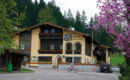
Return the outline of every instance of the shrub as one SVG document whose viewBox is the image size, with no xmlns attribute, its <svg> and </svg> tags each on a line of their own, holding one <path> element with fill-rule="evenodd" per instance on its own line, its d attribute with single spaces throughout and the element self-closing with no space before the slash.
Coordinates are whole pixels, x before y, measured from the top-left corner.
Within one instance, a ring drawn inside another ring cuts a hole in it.
<svg viewBox="0 0 130 80">
<path fill-rule="evenodd" d="M 118 78 L 121 80 L 130 80 L 130 66 L 126 65 L 128 66 L 121 66 L 120 69 L 121 76 Z"/>
</svg>

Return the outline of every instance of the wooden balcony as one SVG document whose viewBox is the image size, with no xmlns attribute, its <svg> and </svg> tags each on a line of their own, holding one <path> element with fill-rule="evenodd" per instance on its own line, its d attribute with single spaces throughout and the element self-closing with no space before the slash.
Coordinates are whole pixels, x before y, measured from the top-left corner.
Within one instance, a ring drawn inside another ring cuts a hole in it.
<svg viewBox="0 0 130 80">
<path fill-rule="evenodd" d="M 63 50 L 39 50 L 39 54 L 62 54 Z"/>
<path fill-rule="evenodd" d="M 41 33 L 38 35 L 64 35 L 61 33 Z"/>
<path fill-rule="evenodd" d="M 72 54 L 72 50 L 66 50 L 66 54 Z"/>
<path fill-rule="evenodd" d="M 80 50 L 76 50 L 75 49 L 74 54 L 81 54 L 81 51 Z"/>
<path fill-rule="evenodd" d="M 63 34 L 61 33 L 40 33 L 39 35 L 40 39 L 63 39 Z"/>
</svg>

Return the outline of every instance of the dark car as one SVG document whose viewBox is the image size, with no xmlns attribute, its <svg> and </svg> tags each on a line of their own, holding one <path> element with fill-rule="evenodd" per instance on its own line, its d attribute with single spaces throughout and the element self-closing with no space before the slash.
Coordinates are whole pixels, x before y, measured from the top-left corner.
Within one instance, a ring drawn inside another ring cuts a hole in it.
<svg viewBox="0 0 130 80">
<path fill-rule="evenodd" d="M 105 72 L 112 73 L 111 65 L 108 63 L 102 63 L 101 66 L 100 70 L 101 72 Z"/>
</svg>

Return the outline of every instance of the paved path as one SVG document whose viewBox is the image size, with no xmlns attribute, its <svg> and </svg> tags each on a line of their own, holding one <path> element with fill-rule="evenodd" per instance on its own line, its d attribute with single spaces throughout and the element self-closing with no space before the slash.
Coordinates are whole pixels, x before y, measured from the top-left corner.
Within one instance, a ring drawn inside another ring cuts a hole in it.
<svg viewBox="0 0 130 80">
<path fill-rule="evenodd" d="M 67 71 L 60 70 L 44 69 L 32 68 L 36 71 L 32 73 L 18 73 L 0 74 L 0 80 L 118 80 L 119 73 L 100 73 L 90 72 L 86 72 L 70 73 L 65 72 Z"/>
</svg>

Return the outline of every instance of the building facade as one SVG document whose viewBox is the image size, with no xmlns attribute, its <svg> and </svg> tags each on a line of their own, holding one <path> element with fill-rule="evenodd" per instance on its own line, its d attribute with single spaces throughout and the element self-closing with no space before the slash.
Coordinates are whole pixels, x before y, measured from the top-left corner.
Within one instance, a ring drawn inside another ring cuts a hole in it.
<svg viewBox="0 0 130 80">
<path fill-rule="evenodd" d="M 44 63 L 48 64 L 52 64 L 52 66 L 58 66 L 58 64 L 68 64 L 72 62 L 72 61 L 76 64 L 96 64 L 101 61 L 109 63 L 110 62 L 110 58 L 108 54 L 109 48 L 106 46 L 101 45 L 94 41 L 86 34 L 85 34 L 59 26 L 47 23 L 43 23 L 31 27 L 25 30 L 18 32 L 15 33 L 14 39 L 16 46 L 15 44 L 14 48 L 18 48 L 22 49 L 25 53 L 29 54 L 30 56 L 28 59 L 30 66 L 37 66 L 40 64 L 44 64 Z"/>
</svg>

